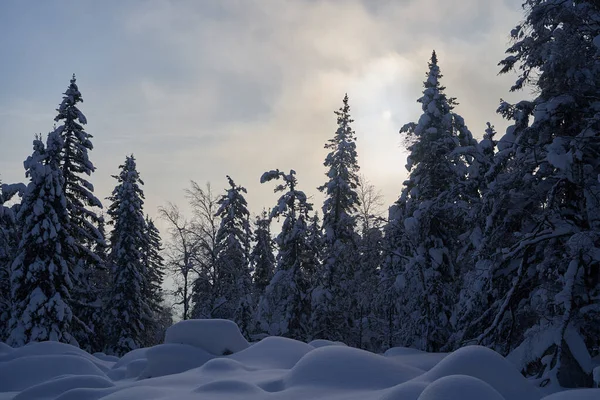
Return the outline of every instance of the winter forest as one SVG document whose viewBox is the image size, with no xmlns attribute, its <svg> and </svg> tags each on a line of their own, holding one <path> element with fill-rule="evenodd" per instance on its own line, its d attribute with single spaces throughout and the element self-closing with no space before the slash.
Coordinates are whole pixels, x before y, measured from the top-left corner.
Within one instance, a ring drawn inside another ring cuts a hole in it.
<svg viewBox="0 0 600 400">
<path fill-rule="evenodd" d="M 362 177 L 356 155 L 361 151 L 353 126 L 352 93 L 340 95 L 340 107 L 333 114 L 338 126 L 326 143 L 323 183 L 317 189 L 303 186 L 302 171 L 273 169 L 255 178 L 280 197 L 276 204 L 263 204 L 265 211 L 255 217 L 249 211 L 244 184 L 227 175 L 228 186 L 222 191 L 193 182 L 186 190 L 188 216 L 177 204 L 165 204 L 157 213 L 167 229 L 160 233 L 144 208 L 143 171 L 138 171 L 134 155 L 127 156 L 114 177 L 114 191 L 104 200 L 94 194 L 93 142 L 102 140 L 102 132 L 86 132 L 82 93 L 73 74 L 56 111 L 54 131 L 34 137 L 31 155 L 24 161 L 25 183 L 0 183 L 0 341 L 16 348 L 31 342 L 56 341 L 75 345 L 88 352 L 121 356 L 133 350 L 162 343 L 166 329 L 178 320 L 219 318 L 234 321 L 247 341 L 257 341 L 269 336 L 281 336 L 306 342 L 321 338 L 377 353 L 399 345 L 429 352 L 449 352 L 473 344 L 488 347 L 509 359 L 538 386 L 591 387 L 595 385 L 592 369 L 600 354 L 600 4 L 593 0 L 524 0 L 524 20 L 510 32 L 512 42 L 495 73 L 516 73 L 516 82 L 506 91 L 522 93 L 522 101 L 510 103 L 500 100 L 497 112 L 510 123 L 506 132 L 497 133 L 492 125 L 473 127 L 454 111 L 458 101 L 444 85 L 444 59 L 434 52 L 423 63 L 422 97 L 415 99 L 422 112 L 418 120 L 397 127 L 406 152 L 408 176 L 396 201 L 383 216 L 375 211 L 383 202 L 377 188 Z M 310 195 L 316 190 L 324 194 L 324 204 L 312 204 Z"/>
</svg>

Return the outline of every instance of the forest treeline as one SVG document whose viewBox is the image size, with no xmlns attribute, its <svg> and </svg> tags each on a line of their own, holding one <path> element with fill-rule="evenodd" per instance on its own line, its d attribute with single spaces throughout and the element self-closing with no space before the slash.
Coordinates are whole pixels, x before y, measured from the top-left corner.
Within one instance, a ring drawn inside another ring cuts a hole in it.
<svg viewBox="0 0 600 400">
<path fill-rule="evenodd" d="M 295 171 L 268 170 L 259 179 L 281 195 L 276 205 L 252 219 L 245 199 L 246 189 L 227 176 L 229 186 L 222 194 L 194 182 L 186 192 L 193 214 L 186 216 L 172 203 L 158 210 L 169 228 L 163 251 L 158 230 L 144 212 L 142 183 L 132 155 L 120 167 L 105 216 L 88 180 L 95 169 L 89 158 L 92 137 L 82 129 L 87 121 L 76 105 L 83 100 L 73 77 L 54 120 L 60 125 L 43 140 L 37 136 L 25 165 L 28 184 L 3 184 L 0 195 L 0 339 L 15 347 L 39 340 L 59 340 L 90 350 L 118 354 L 158 343 L 172 318 L 161 287 L 166 271 L 173 275 L 176 287 L 174 295 L 184 318 L 224 318 L 234 320 L 249 339 L 275 334 L 301 340 L 327 339 L 374 351 L 402 345 L 428 351 L 450 351 L 469 344 L 485 345 L 504 355 L 542 386 L 555 381 L 566 387 L 592 386 L 592 360 L 600 355 L 600 6 L 595 1 L 525 0 L 525 20 L 511 32 L 512 43 L 500 65 L 500 73 L 517 72 L 517 79 L 510 92 L 528 88 L 534 95 L 512 104 L 501 100 L 498 112 L 511 123 L 503 136 L 498 138 L 493 126 L 481 127 L 482 139 L 478 141 L 455 110 L 456 99 L 446 94 L 436 52 L 430 58 L 419 103 L 423 111 L 419 119 L 400 128 L 409 154 L 406 167 L 409 173 L 400 195 L 384 219 L 375 211 L 382 201 L 376 189 L 360 176 L 348 95 L 336 113 L 338 128 L 326 145 L 326 177 L 319 189 L 325 197 L 320 214 L 309 200 Z M 270 229 L 274 219 L 282 225 L 275 237 Z"/>
</svg>

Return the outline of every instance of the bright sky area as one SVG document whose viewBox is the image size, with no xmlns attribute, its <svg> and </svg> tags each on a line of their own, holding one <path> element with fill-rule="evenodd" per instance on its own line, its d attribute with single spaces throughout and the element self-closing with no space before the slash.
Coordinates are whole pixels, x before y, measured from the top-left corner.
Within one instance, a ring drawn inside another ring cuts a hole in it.
<svg viewBox="0 0 600 400">
<path fill-rule="evenodd" d="M 333 111 L 340 107 L 345 91 L 349 93 L 362 173 L 384 193 L 387 205 L 397 200 L 406 172 L 399 127 L 418 118 L 421 110 L 417 103 L 431 50 L 436 49 L 448 94 L 461 102 L 457 108 L 476 137 L 481 137 L 488 119 L 502 131 L 507 124 L 495 113 L 500 97 L 511 99 L 508 91 L 514 76 L 497 76 L 497 65 L 509 43 L 509 31 L 523 18 L 519 0 L 339 0 L 323 1 L 307 0 L 281 1 L 273 0 L 223 1 L 115 0 L 27 1 L 5 0 L 0 3 L 0 179 L 6 183 L 25 181 L 22 161 L 31 153 L 33 134 L 50 132 L 59 102 L 73 72 L 85 100 L 81 107 L 88 120 L 87 131 L 94 136 L 91 159 L 98 169 L 92 178 L 97 196 L 105 199 L 115 185 L 114 175 L 127 154 L 134 153 L 145 184 L 146 212 L 156 217 L 158 207 L 170 201 L 185 206 L 184 190 L 192 179 L 200 183 L 210 181 L 217 192 L 225 188 L 227 174 L 248 189 L 247 199 L 253 213 L 274 205 L 273 185 L 259 185 L 260 174 L 269 169 L 297 170 L 300 188 L 313 197 L 318 210 L 323 199 L 315 188 L 325 182 L 324 145 L 337 129 Z"/>
</svg>

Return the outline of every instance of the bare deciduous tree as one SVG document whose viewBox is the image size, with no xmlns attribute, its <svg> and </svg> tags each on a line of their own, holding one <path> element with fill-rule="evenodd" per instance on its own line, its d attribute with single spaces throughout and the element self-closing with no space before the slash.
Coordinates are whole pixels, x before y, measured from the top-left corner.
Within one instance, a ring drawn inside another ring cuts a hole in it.
<svg viewBox="0 0 600 400">
<path fill-rule="evenodd" d="M 376 226 L 378 221 L 383 221 L 384 203 L 384 199 L 383 194 L 363 175 L 359 175 L 359 184 L 356 190 L 360 201 L 360 204 L 358 208 L 358 218 L 361 231 L 363 235 L 371 229 Z"/>
<path fill-rule="evenodd" d="M 176 299 L 175 305 L 183 306 L 183 311 L 182 318 L 185 320 L 190 318 L 191 291 L 192 275 L 196 266 L 196 255 L 199 250 L 199 244 L 192 232 L 190 221 L 184 218 L 176 205 L 170 203 L 165 207 L 159 208 L 160 217 L 168 223 L 169 227 L 170 240 L 165 247 L 166 263 L 171 275 L 174 279 L 176 284 L 176 288 L 173 293 Z"/>
<path fill-rule="evenodd" d="M 192 317 L 210 318 L 215 307 L 216 294 L 220 292 L 217 287 L 220 283 L 217 277 L 218 273 L 217 262 L 217 234 L 220 224 L 220 219 L 216 214 L 218 207 L 218 197 L 214 194 L 210 183 L 206 183 L 203 189 L 196 181 L 191 181 L 191 188 L 186 190 L 186 196 L 193 211 L 193 217 L 191 221 L 191 230 L 198 247 L 198 251 L 195 256 L 197 264 L 197 277 L 193 284 L 192 304 L 193 302 Z"/>
</svg>

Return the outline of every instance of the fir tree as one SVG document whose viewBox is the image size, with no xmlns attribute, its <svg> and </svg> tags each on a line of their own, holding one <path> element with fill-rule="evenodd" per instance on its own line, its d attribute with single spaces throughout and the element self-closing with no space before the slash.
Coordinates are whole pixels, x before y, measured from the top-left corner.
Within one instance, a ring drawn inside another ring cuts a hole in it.
<svg viewBox="0 0 600 400">
<path fill-rule="evenodd" d="M 151 218 L 147 215 L 145 220 L 144 241 L 142 248 L 142 263 L 144 267 L 145 283 L 143 290 L 143 296 L 150 309 L 151 313 L 144 322 L 146 337 L 143 345 L 147 347 L 158 344 L 155 340 L 160 337 L 160 332 L 164 330 L 161 324 L 161 315 L 165 312 L 163 303 L 164 299 L 162 285 L 164 277 L 164 260 L 160 253 L 162 249 L 160 233 Z"/>
<path fill-rule="evenodd" d="M 60 170 L 60 153 L 64 140 L 56 133 L 49 134 L 46 149 L 40 137 L 34 140 L 34 152 L 24 163 L 30 181 L 19 209 L 18 218 L 22 230 L 21 239 L 11 269 L 11 284 L 12 306 L 8 343 L 13 346 L 22 346 L 33 341 L 58 341 L 78 345 L 72 333 L 72 322 L 71 291 L 73 287 L 73 271 L 67 257 L 73 250 L 73 240 L 66 228 L 69 224 L 69 218 L 64 190 L 64 178 Z"/>
<path fill-rule="evenodd" d="M 17 184 L 9 185 L 0 183 L 0 341 L 5 341 L 9 333 L 9 321 L 11 309 L 11 287 L 10 283 L 11 269 L 11 264 L 15 256 L 19 242 L 19 228 L 17 223 L 18 203 L 11 206 L 7 204 L 13 196 L 18 195 L 22 197 L 26 187 L 22 184 Z"/>
<path fill-rule="evenodd" d="M 263 295 L 274 274 L 275 266 L 274 245 L 270 230 L 271 220 L 265 210 L 261 215 L 256 217 L 255 228 L 253 238 L 255 242 L 250 258 L 253 271 L 253 280 L 254 288 L 253 293 L 256 305 Z"/>
<path fill-rule="evenodd" d="M 315 211 L 314 215 L 309 218 L 309 223 L 307 229 L 307 258 L 305 270 L 310 283 L 311 290 L 319 284 L 319 279 L 322 274 L 322 263 L 324 247 L 324 237 L 322 225 L 318 212 Z"/>
<path fill-rule="evenodd" d="M 499 142 L 494 162 L 494 180 L 484 200 L 488 205 L 483 243 L 480 252 L 479 266 L 487 272 L 476 282 L 481 289 L 476 304 L 475 318 L 469 318 L 465 336 L 511 357 L 526 375 L 533 375 L 544 385 L 551 381 L 560 383 L 564 387 L 591 385 L 589 359 L 599 354 L 600 285 L 598 280 L 600 211 L 598 172 L 600 119 L 598 115 L 598 85 L 600 81 L 600 50 L 596 39 L 600 33 L 600 10 L 596 1 L 568 1 L 528 0 L 523 3 L 527 13 L 525 21 L 512 31 L 513 44 L 507 51 L 510 55 L 500 62 L 503 73 L 517 69 L 520 75 L 510 91 L 532 86 L 537 94 L 534 100 L 523 100 L 513 105 L 502 101 L 499 111 L 514 123 Z"/>
<path fill-rule="evenodd" d="M 284 192 L 270 214 L 270 218 L 284 217 L 280 234 L 276 238 L 278 249 L 276 271 L 260 301 L 258 308 L 258 319 L 262 330 L 271 335 L 284 336 L 300 340 L 307 340 L 310 335 L 310 290 L 312 278 L 316 267 L 314 257 L 315 253 L 308 243 L 307 223 L 309 218 L 308 213 L 312 208 L 304 192 L 297 190 L 297 180 L 293 169 L 288 175 L 275 169 L 264 173 L 261 178 L 261 183 L 280 179 L 284 182 L 276 186 L 275 192 Z"/>
<path fill-rule="evenodd" d="M 383 262 L 383 233 L 380 224 L 374 223 L 363 231 L 358 246 L 358 261 L 353 284 L 357 308 L 356 327 L 357 325 L 357 344 L 360 348 L 364 348 L 371 351 L 377 351 L 382 348 L 383 343 L 380 331 L 380 322 L 378 318 L 375 295 L 378 291 L 379 276 L 378 271 Z"/>
<path fill-rule="evenodd" d="M 61 162 L 60 166 L 64 179 L 64 190 L 69 216 L 69 224 L 66 228 L 71 236 L 75 239 L 76 251 L 68 255 L 68 262 L 73 265 L 77 284 L 74 289 L 77 301 L 74 305 L 74 313 L 82 323 L 74 326 L 74 333 L 81 345 L 89 350 L 95 347 L 93 327 L 100 323 L 95 316 L 99 315 L 97 299 L 103 295 L 93 284 L 95 270 L 104 268 L 104 260 L 100 259 L 94 249 L 100 246 L 105 246 L 105 239 L 98 227 L 102 220 L 93 208 L 102 208 L 101 202 L 93 193 L 93 186 L 86 177 L 91 175 L 96 170 L 87 153 L 93 149 L 91 141 L 92 136 L 84 130 L 83 125 L 87 125 L 87 119 L 77 106 L 83 101 L 74 74 L 57 110 L 58 114 L 54 120 L 61 124 L 54 130 L 63 140 L 63 147 L 60 154 Z"/>
<path fill-rule="evenodd" d="M 379 332 L 383 348 L 390 348 L 406 344 L 404 337 L 401 335 L 400 318 L 406 313 L 401 300 L 403 294 L 401 288 L 405 264 L 411 250 L 404 226 L 405 212 L 405 203 L 397 202 L 388 209 L 389 216 L 388 221 L 383 228 L 384 237 L 382 244 L 382 262 L 378 278 L 379 288 L 374 299 L 374 311 L 377 319 L 376 324 L 376 331 Z"/>
<path fill-rule="evenodd" d="M 465 231 L 465 223 L 473 194 L 467 190 L 468 168 L 471 160 L 460 148 L 477 146 L 460 116 L 452 110 L 457 103 L 454 98 L 447 97 L 440 82 L 441 75 L 436 55 L 433 51 L 422 96 L 418 101 L 422 106 L 423 113 L 418 122 L 405 125 L 400 132 L 408 135 L 411 140 L 406 167 L 410 173 L 396 206 L 390 212 L 390 227 L 400 232 L 390 232 L 392 240 L 399 240 L 389 262 L 401 262 L 401 267 L 391 267 L 399 272 L 398 278 L 391 283 L 401 290 L 399 307 L 402 311 L 398 325 L 402 328 L 400 335 L 406 345 L 429 351 L 438 351 L 446 344 L 455 323 L 454 310 L 458 288 L 457 279 L 460 273 L 456 251 L 460 247 L 459 238 Z"/>
<path fill-rule="evenodd" d="M 140 178 L 136 168 L 136 163 L 133 156 L 127 156 L 124 164 L 119 167 L 121 170 L 118 176 L 112 176 L 119 182 L 108 199 L 111 201 L 108 211 L 113 227 L 110 237 L 110 247 L 109 262 L 113 277 L 110 294 L 106 305 L 107 309 L 107 341 L 105 348 L 107 353 L 121 355 L 138 348 L 144 343 L 146 327 L 144 323 L 151 316 L 151 310 L 144 295 L 149 287 L 149 280 L 144 263 L 143 250 L 147 245 L 146 228 L 143 211 L 143 205 L 144 195 L 141 186 L 143 182 Z"/>
<path fill-rule="evenodd" d="M 489 195 L 490 190 L 494 190 L 496 177 L 500 166 L 497 162 L 500 158 L 496 152 L 497 142 L 494 138 L 496 132 L 493 126 L 488 122 L 481 141 L 472 153 L 473 160 L 467 182 L 468 191 L 479 193 L 478 201 L 471 203 L 468 219 L 464 224 L 465 229 L 469 229 L 460 237 L 462 244 L 457 252 L 458 256 L 457 263 L 462 264 L 461 287 L 456 307 L 457 322 L 453 333 L 443 350 L 452 350 L 462 346 L 465 339 L 469 334 L 466 329 L 473 320 L 478 318 L 477 313 L 489 306 L 488 300 L 492 298 L 491 292 L 486 296 L 482 296 L 482 282 L 489 278 L 487 261 L 481 259 L 490 256 L 485 244 L 487 239 L 484 234 L 490 211 L 493 207 L 494 198 Z"/>
<path fill-rule="evenodd" d="M 350 109 L 347 94 L 343 100 L 343 105 L 336 113 L 338 128 L 334 136 L 324 147 L 330 151 L 323 164 L 329 169 L 326 174 L 328 181 L 318 189 L 326 194 L 326 198 L 323 207 L 323 227 L 324 233 L 323 266 L 322 275 L 313 297 L 313 334 L 319 338 L 343 341 L 356 346 L 355 329 L 355 317 L 352 313 L 356 308 L 353 284 L 356 271 L 357 249 L 358 237 L 355 230 L 357 224 L 356 213 L 360 202 L 357 192 L 359 183 L 355 133 L 351 127 Z"/>
<path fill-rule="evenodd" d="M 252 285 L 249 262 L 250 250 L 250 240 L 251 234 L 249 222 L 249 212 L 247 208 L 247 203 L 243 195 L 247 190 L 243 187 L 239 186 L 227 175 L 229 187 L 224 195 L 218 200 L 219 208 L 215 214 L 221 218 L 221 223 L 216 237 L 217 259 L 217 278 L 215 282 L 216 305 L 212 312 L 212 317 L 230 319 L 237 323 L 242 333 L 248 337 L 252 329 L 253 319 Z"/>
</svg>

